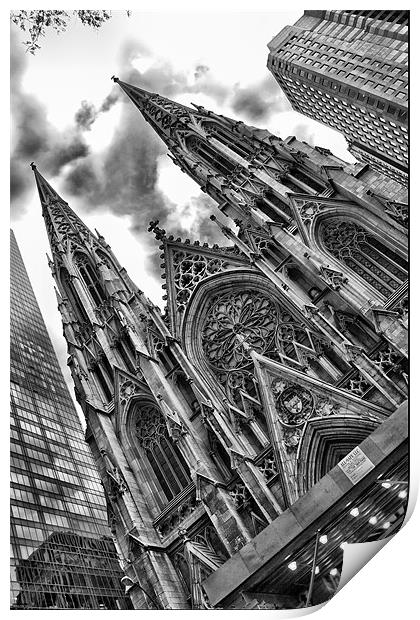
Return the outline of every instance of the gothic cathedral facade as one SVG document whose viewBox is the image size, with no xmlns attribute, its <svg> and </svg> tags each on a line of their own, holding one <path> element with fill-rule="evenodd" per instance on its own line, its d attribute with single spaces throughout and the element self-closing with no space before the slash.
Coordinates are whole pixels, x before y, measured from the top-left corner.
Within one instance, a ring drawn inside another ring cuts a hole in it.
<svg viewBox="0 0 420 620">
<path fill-rule="evenodd" d="M 100 233 L 94 235 L 33 166 L 52 252 L 50 259 L 77 398 L 87 421 L 86 437 L 98 466 L 107 499 L 110 525 L 123 559 L 126 585 L 136 609 L 205 609 L 214 606 L 205 584 L 211 575 L 261 536 L 276 519 L 307 495 L 339 461 L 383 424 L 407 399 L 407 202 L 406 189 L 363 164 L 349 165 L 326 150 L 290 138 L 284 141 L 268 132 L 198 108 L 192 109 L 115 79 L 166 144 L 175 163 L 191 176 L 233 222 L 230 228 L 213 218 L 228 240 L 223 248 L 174 238 L 152 221 L 150 228 L 160 244 L 167 307 L 164 314 L 136 287 Z M 271 595 L 277 607 L 300 606 L 303 586 L 292 583 L 279 588 L 279 596 Z M 328 598 L 328 583 L 324 580 L 318 598 Z"/>
</svg>

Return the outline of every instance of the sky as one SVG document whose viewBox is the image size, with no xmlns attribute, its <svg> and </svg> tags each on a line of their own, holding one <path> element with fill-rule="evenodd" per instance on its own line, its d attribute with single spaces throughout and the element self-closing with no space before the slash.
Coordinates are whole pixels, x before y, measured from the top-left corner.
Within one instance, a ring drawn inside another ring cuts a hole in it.
<svg viewBox="0 0 420 620">
<path fill-rule="evenodd" d="M 286 12 L 242 12 L 234 11 L 178 12 L 138 12 L 112 11 L 112 18 L 97 32 L 73 20 L 65 33 L 50 32 L 41 42 L 41 48 L 34 56 L 25 52 L 24 37 L 14 25 L 11 30 L 11 222 L 46 324 L 72 395 L 73 387 L 67 364 L 66 346 L 46 255 L 50 252 L 39 201 L 29 163 L 34 160 L 39 170 L 91 229 L 98 229 L 135 282 L 153 302 L 163 307 L 158 244 L 147 230 L 149 221 L 157 218 L 168 233 L 209 242 L 221 242 L 219 229 L 209 221 L 210 214 L 216 211 L 215 204 L 168 158 L 166 148 L 118 86 L 109 79 L 114 75 L 141 87 L 164 95 L 186 105 L 194 102 L 214 111 L 268 130 L 282 138 L 292 135 L 313 145 L 324 146 L 347 161 L 353 161 L 340 134 L 294 111 L 266 67 L 269 41 L 286 25 L 294 23 L 302 14 L 302 10 Z"/>
</svg>

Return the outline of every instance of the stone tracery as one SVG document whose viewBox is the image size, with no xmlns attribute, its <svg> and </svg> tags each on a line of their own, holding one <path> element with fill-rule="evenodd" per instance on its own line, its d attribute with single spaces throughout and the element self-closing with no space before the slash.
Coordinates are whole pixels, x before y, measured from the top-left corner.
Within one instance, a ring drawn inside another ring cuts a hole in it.
<svg viewBox="0 0 420 620">
<path fill-rule="evenodd" d="M 324 348 L 322 337 L 306 328 L 304 324 L 298 322 L 288 310 L 262 292 L 247 289 L 231 291 L 213 296 L 210 301 L 203 325 L 201 339 L 204 354 L 219 381 L 224 387 L 230 401 L 240 406 L 240 393 L 244 392 L 257 398 L 257 390 L 253 373 L 253 363 L 251 357 L 251 350 L 276 360 L 280 358 L 283 363 L 301 368 L 307 367 L 309 361 L 320 356 Z"/>
<path fill-rule="evenodd" d="M 227 371 L 245 368 L 250 362 L 249 352 L 242 346 L 244 342 L 259 353 L 265 353 L 273 346 L 274 334 L 279 318 L 278 310 L 272 301 L 262 294 L 245 291 L 236 293 L 232 292 L 217 296 L 213 299 L 204 324 L 202 341 L 204 351 L 208 360 L 213 367 Z"/>
<path fill-rule="evenodd" d="M 154 404 L 144 404 L 135 408 L 134 431 L 140 446 L 144 451 L 155 475 L 167 499 L 170 500 L 189 484 L 190 480 L 187 467 L 183 458 L 169 436 L 164 417 Z"/>
<path fill-rule="evenodd" d="M 352 221 L 333 218 L 321 226 L 321 238 L 325 247 L 332 255 L 340 260 L 383 295 L 388 297 L 401 286 L 407 276 L 403 259 L 384 245 L 364 228 Z"/>
<path fill-rule="evenodd" d="M 175 268 L 174 281 L 177 293 L 176 299 L 178 308 L 180 311 L 184 309 L 194 288 L 203 278 L 223 270 L 227 264 L 222 258 L 210 258 L 202 255 L 179 251 L 174 254 L 174 262 Z"/>
</svg>

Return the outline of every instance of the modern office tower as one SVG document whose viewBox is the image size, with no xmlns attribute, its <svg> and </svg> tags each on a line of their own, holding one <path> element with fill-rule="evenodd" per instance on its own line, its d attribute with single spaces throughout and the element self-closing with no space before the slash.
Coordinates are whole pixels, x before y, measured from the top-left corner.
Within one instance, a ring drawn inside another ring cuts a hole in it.
<svg viewBox="0 0 420 620">
<path fill-rule="evenodd" d="M 210 196 L 237 227 L 220 225 L 227 239 L 225 247 L 174 238 L 152 221 L 150 228 L 160 243 L 166 306 L 164 314 L 134 285 L 101 234 L 93 234 L 33 165 L 52 254 L 51 262 L 76 393 L 86 417 L 88 439 L 109 499 L 110 511 L 122 556 L 127 586 L 135 608 L 252 609 L 301 607 L 327 600 L 337 587 L 342 559 L 341 543 L 380 539 L 399 529 L 404 515 L 407 493 L 406 359 L 407 351 L 407 240 L 403 208 L 407 209 L 405 188 L 366 165 L 348 165 L 328 152 L 290 138 L 286 140 L 201 108 L 193 109 L 115 79 L 134 104 L 165 142 L 173 159 Z"/>
<path fill-rule="evenodd" d="M 341 132 L 346 138 L 350 152 L 359 160 L 406 185 L 408 178 L 408 12 L 383 10 L 323 11 L 308 10 L 294 25 L 285 27 L 269 43 L 268 67 L 274 76 L 295 110 Z"/>
<path fill-rule="evenodd" d="M 81 424 L 62 374 L 14 235 L 11 230 L 11 517 L 11 608 L 16 609 L 50 609 L 66 608 L 89 609 L 118 609 L 130 605 L 120 581 L 123 576 L 109 528 L 104 493 L 89 448 L 85 442 Z"/>
</svg>

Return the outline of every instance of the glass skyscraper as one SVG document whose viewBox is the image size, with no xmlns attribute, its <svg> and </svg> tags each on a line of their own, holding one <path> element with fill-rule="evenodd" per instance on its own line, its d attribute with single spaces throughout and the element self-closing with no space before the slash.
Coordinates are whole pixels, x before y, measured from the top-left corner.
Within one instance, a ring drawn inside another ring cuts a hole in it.
<svg viewBox="0 0 420 620">
<path fill-rule="evenodd" d="M 118 609 L 131 608 L 131 602 L 125 597 L 121 582 L 122 573 L 108 525 L 106 505 L 102 487 L 88 446 L 85 442 L 82 426 L 68 390 L 38 305 L 14 235 L 11 230 L 11 533 L 11 608 L 17 609 L 73 608 L 84 609 Z"/>
</svg>

